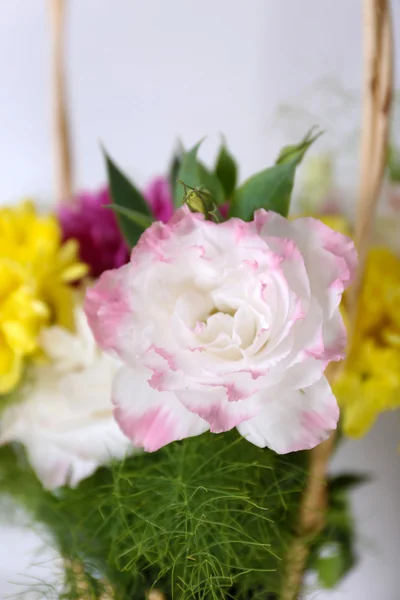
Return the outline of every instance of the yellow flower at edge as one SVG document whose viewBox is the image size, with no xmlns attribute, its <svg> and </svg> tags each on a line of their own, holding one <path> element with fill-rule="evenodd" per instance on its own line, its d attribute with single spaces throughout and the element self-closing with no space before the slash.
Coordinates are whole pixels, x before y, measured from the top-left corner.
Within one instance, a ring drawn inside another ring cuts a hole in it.
<svg viewBox="0 0 400 600">
<path fill-rule="evenodd" d="M 361 301 L 361 305 L 357 326 L 362 333 L 372 334 L 382 337 L 386 329 L 397 328 L 400 332 L 400 260 L 389 248 L 375 247 L 370 249 L 367 257 Z"/>
<path fill-rule="evenodd" d="M 373 424 L 380 413 L 400 407 L 400 350 L 382 346 L 370 337 L 362 340 L 356 347 L 353 356 L 348 360 L 340 377 L 333 385 L 333 389 L 342 410 L 342 423 L 344 433 L 350 437 L 359 438 L 366 434 Z"/>
<path fill-rule="evenodd" d="M 39 349 L 38 337 L 41 327 L 55 322 L 69 328 L 73 326 L 73 294 L 70 284 L 85 275 L 87 271 L 86 265 L 79 262 L 77 243 L 72 240 L 62 245 L 60 226 L 54 216 L 38 214 L 32 202 L 26 201 L 15 207 L 0 208 L 0 394 L 11 392 L 21 380 L 25 358 L 35 355 Z"/>
<path fill-rule="evenodd" d="M 375 247 L 370 249 L 367 258 L 362 293 L 359 307 L 355 339 L 351 354 L 346 361 L 343 372 L 333 386 L 335 394 L 342 409 L 342 421 L 344 433 L 350 437 L 360 438 L 369 430 L 380 413 L 400 407 L 400 260 L 387 248 Z"/>
<path fill-rule="evenodd" d="M 333 214 L 319 215 L 304 213 L 299 214 L 301 215 L 296 215 L 288 218 L 297 218 L 301 217 L 310 216 L 317 219 L 332 229 L 349 237 L 351 237 L 352 233 L 351 228 L 349 222 L 347 218 L 340 214 Z"/>
<path fill-rule="evenodd" d="M 332 229 L 349 237 L 351 237 L 351 229 L 348 220 L 343 216 L 339 214 L 333 214 L 331 215 L 322 215 L 318 217 L 319 220 Z"/>
</svg>

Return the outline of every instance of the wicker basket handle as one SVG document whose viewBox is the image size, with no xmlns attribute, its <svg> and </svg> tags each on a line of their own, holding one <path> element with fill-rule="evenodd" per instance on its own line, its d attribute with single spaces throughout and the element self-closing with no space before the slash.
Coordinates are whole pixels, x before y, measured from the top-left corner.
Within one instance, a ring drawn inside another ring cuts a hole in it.
<svg viewBox="0 0 400 600">
<path fill-rule="evenodd" d="M 361 145 L 361 163 L 359 193 L 355 227 L 355 242 L 360 257 L 355 281 L 350 289 L 350 299 L 349 353 L 351 353 L 368 249 L 385 167 L 388 141 L 389 115 L 392 100 L 393 78 L 393 43 L 392 24 L 389 0 L 363 0 L 364 71 L 362 132 Z M 308 480 L 300 507 L 294 536 L 286 557 L 285 573 L 280 596 L 280 600 L 297 600 L 301 591 L 311 542 L 324 526 L 326 514 L 326 476 L 335 440 L 335 431 L 329 439 L 312 450 L 309 455 Z M 327 373 L 331 383 L 342 369 L 336 362 Z"/>
<path fill-rule="evenodd" d="M 52 104 L 52 129 L 54 160 L 53 164 L 54 172 L 54 198 L 56 202 L 71 202 L 73 192 L 70 137 L 65 82 L 64 59 L 64 33 L 65 11 L 65 0 L 48 0 L 50 23 L 51 47 L 51 82 Z"/>
</svg>

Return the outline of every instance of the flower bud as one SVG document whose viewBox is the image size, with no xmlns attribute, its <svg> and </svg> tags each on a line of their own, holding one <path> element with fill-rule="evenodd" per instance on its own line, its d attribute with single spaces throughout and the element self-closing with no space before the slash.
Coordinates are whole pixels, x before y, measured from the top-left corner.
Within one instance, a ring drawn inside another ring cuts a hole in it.
<svg viewBox="0 0 400 600">
<path fill-rule="evenodd" d="M 214 201 L 210 192 L 203 187 L 197 188 L 191 188 L 187 191 L 188 186 L 185 186 L 185 195 L 183 199 L 183 204 L 186 204 L 192 212 L 197 212 L 205 215 L 206 219 L 211 220 L 213 219 L 218 222 L 221 220 L 217 205 Z"/>
</svg>

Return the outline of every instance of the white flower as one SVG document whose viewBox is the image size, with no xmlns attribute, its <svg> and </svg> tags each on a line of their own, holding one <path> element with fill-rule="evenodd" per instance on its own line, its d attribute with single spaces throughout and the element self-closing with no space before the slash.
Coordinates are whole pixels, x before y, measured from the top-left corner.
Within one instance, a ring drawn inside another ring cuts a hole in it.
<svg viewBox="0 0 400 600">
<path fill-rule="evenodd" d="M 0 443 L 19 442 L 25 446 L 30 463 L 45 487 L 51 489 L 64 485 L 74 486 L 112 458 L 122 458 L 131 446 L 128 439 L 121 432 L 112 416 L 112 406 L 110 401 L 112 380 L 120 365 L 119 361 L 107 355 L 99 349 L 87 324 L 82 308 L 77 308 L 76 313 L 76 334 L 57 326 L 51 327 L 42 332 L 42 344 L 51 362 L 33 367 L 30 382 L 23 388 L 20 400 L 9 405 L 0 416 Z"/>
<path fill-rule="evenodd" d="M 353 241 L 311 218 L 290 221 L 274 213 L 259 210 L 250 224 L 235 218 L 221 224 L 212 223 L 184 207 L 177 212 L 168 224 L 154 223 L 142 236 L 131 257 L 131 262 L 117 270 L 106 272 L 87 294 L 85 308 L 89 322 L 100 346 L 117 353 L 126 365 L 116 376 L 113 391 L 116 420 L 135 445 L 154 450 L 174 440 L 198 434 L 208 429 L 216 433 L 236 427 L 249 441 L 261 447 L 268 446 L 281 453 L 313 447 L 328 436 L 338 421 L 337 403 L 323 373 L 329 361 L 343 358 L 347 335 L 338 309 L 342 292 L 352 279 L 357 260 Z"/>
</svg>

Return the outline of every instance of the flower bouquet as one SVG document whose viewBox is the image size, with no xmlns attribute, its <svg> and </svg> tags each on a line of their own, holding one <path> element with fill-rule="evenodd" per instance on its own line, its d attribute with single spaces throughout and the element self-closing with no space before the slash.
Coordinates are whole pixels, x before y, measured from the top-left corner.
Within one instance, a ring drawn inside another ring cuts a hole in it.
<svg viewBox="0 0 400 600">
<path fill-rule="evenodd" d="M 338 401 L 344 407 L 343 432 L 356 435 L 371 426 L 379 409 L 395 407 L 398 384 L 398 324 L 396 318 L 398 259 L 384 250 L 366 252 L 387 146 L 387 109 L 391 86 L 386 7 L 381 20 L 372 19 L 381 45 L 367 72 L 376 78 L 376 89 L 368 88 L 360 208 L 353 231 L 346 231 L 337 217 L 331 228 L 325 218 L 295 217 L 289 212 L 296 170 L 319 134 L 311 130 L 301 142 L 282 148 L 274 164 L 239 184 L 237 164 L 224 142 L 211 169 L 197 158 L 201 143 L 176 153 L 167 178 L 157 179 L 142 193 L 105 152 L 108 187 L 95 194 L 82 193 L 59 205 L 53 214 L 42 214 L 32 202 L 0 210 L 0 492 L 25 506 L 34 520 L 46 525 L 62 558 L 64 575 L 56 588 L 43 584 L 38 596 L 80 600 L 85 598 L 133 600 L 142 598 L 292 600 L 300 596 L 305 571 L 316 570 L 320 584 L 332 588 L 354 564 L 353 526 L 345 492 L 363 479 L 356 473 L 327 477 L 329 458 L 341 436 Z M 376 293 L 383 270 L 386 282 Z M 351 330 L 348 344 L 345 321 Z"/>
<path fill-rule="evenodd" d="M 106 155 L 110 191 L 78 195 L 70 205 L 61 205 L 54 215 L 39 215 L 31 203 L 0 211 L 0 225 L 5 242 L 2 306 L 2 401 L 1 428 L 3 483 L 20 471 L 23 487 L 30 481 L 28 498 L 36 518 L 50 525 L 66 565 L 65 594 L 74 599 L 90 592 L 99 597 L 109 588 L 115 598 L 141 597 L 154 587 L 183 598 L 233 597 L 244 598 L 278 594 L 285 571 L 281 565 L 291 541 L 300 499 L 307 481 L 307 451 L 322 442 L 337 425 L 339 409 L 323 370 L 344 356 L 346 334 L 339 306 L 342 294 L 353 278 L 358 261 L 352 240 L 313 218 L 287 219 L 296 167 L 318 135 L 309 134 L 300 144 L 284 148 L 273 165 L 237 187 L 237 163 L 223 144 L 214 169 L 208 169 L 196 158 L 199 145 L 174 157 L 169 178 L 155 180 L 143 195 Z M 331 526 L 313 540 L 310 564 L 321 571 L 321 581 L 329 584 L 330 570 L 320 549 L 337 542 L 337 551 L 344 561 L 341 576 L 354 561 L 351 539 L 340 543 L 341 530 Z M 331 483 L 331 502 L 342 483 L 339 477 Z M 351 518 L 347 515 L 345 526 L 351 532 Z"/>
</svg>

